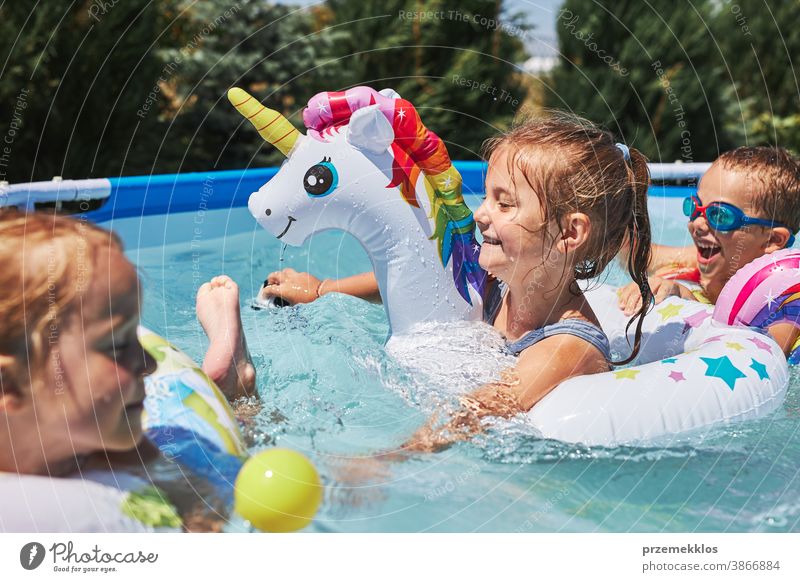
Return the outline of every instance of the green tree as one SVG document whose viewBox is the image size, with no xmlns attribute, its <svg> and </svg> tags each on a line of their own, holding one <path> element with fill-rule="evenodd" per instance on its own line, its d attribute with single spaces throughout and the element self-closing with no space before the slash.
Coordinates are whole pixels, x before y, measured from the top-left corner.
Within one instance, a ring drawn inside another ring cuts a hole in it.
<svg viewBox="0 0 800 582">
<path fill-rule="evenodd" d="M 152 79 L 158 75 L 159 60 L 151 49 L 162 26 L 161 10 L 172 3 L 165 1 L 156 7 L 146 0 L 121 2 L 102 10 L 88 1 L 46 0 L 35 6 L 26 2 L 4 2 L 0 8 L 0 55 L 4 64 L 0 72 L 0 100 L 4 105 L 0 123 L 0 135 L 8 138 L 3 179 L 14 182 L 48 179 L 55 175 L 76 178 L 116 175 L 125 172 L 140 172 L 149 169 L 148 151 L 152 146 L 156 119 L 140 119 L 136 113 L 142 105 L 142 87 L 150 87 Z"/>
<path fill-rule="evenodd" d="M 725 128 L 725 121 L 730 111 L 722 68 L 719 64 L 712 27 L 714 22 L 713 1 L 701 0 L 672 5 L 666 10 L 659 4 L 632 2 L 597 2 L 593 0 L 567 0 L 557 18 L 556 26 L 559 42 L 560 62 L 552 72 L 545 98 L 547 106 L 571 110 L 613 130 L 627 143 L 638 148 L 654 161 L 701 161 L 714 159 L 719 152 L 729 149 L 733 143 Z"/>
<path fill-rule="evenodd" d="M 156 0 L 132 0 L 117 3 L 65 0 L 44 0 L 37 11 L 26 3 L 2 4 L 0 22 L 0 45 L 6 66 L 1 73 L 0 93 L 7 112 L 0 121 L 0 133 L 15 133 L 10 153 L 0 160 L 1 179 L 16 182 L 48 179 L 55 175 L 76 178 L 204 170 L 274 164 L 279 160 L 272 147 L 261 148 L 248 130 L 236 132 L 242 121 L 225 97 L 228 88 L 238 84 L 246 87 L 260 98 L 291 116 L 313 93 L 313 88 L 304 88 L 303 81 L 312 78 L 321 84 L 336 73 L 331 70 L 316 71 L 316 51 L 325 47 L 325 39 L 315 39 L 312 15 L 288 6 L 274 6 L 259 0 Z"/>
<path fill-rule="evenodd" d="M 795 154 L 800 154 L 800 77 L 796 69 L 800 66 L 800 29 L 794 25 L 800 6 L 799 2 L 780 2 L 760 0 L 725 1 L 718 8 L 714 29 L 716 38 L 720 45 L 720 55 L 726 78 L 726 84 L 732 89 L 727 93 L 732 107 L 725 126 L 737 144 L 763 145 L 774 144 L 792 149 Z"/>
<path fill-rule="evenodd" d="M 318 91 L 344 89 L 357 85 L 392 86 L 419 108 L 426 123 L 446 140 L 454 157 L 475 157 L 483 139 L 508 125 L 527 94 L 516 65 L 525 59 L 522 40 L 527 31 L 518 15 L 504 13 L 501 1 L 471 0 L 459 3 L 436 0 L 368 2 L 333 0 L 319 7 L 300 8 L 254 0 L 132 0 L 113 3 L 94 0 L 41 0 L 36 8 L 22 2 L 0 4 L 0 49 L 5 65 L 0 71 L 0 94 L 7 113 L 0 120 L 2 136 L 14 132 L 10 153 L 0 150 L 0 179 L 18 182 L 61 176 L 74 178 L 159 173 L 274 165 L 281 157 L 272 147 L 263 146 L 226 100 L 227 89 L 238 84 L 300 125 L 300 113 L 307 100 Z M 419 13 L 438 13 L 438 17 L 419 17 Z"/>
<path fill-rule="evenodd" d="M 385 1 L 329 0 L 314 13 L 323 38 L 330 39 L 327 67 L 338 71 L 335 83 L 320 89 L 341 90 L 360 85 L 393 88 L 417 107 L 424 122 L 441 136 L 454 158 L 476 158 L 484 139 L 508 127 L 528 93 L 518 66 L 526 57 L 523 40 L 529 30 L 522 16 L 504 11 L 502 1 L 468 0 L 458 2 L 443 0 L 391 0 Z"/>
<path fill-rule="evenodd" d="M 273 165 L 280 163 L 281 153 L 260 141 L 227 100 L 226 93 L 233 86 L 242 86 L 270 107 L 280 111 L 302 128 L 301 111 L 307 100 L 316 92 L 315 87 L 332 84 L 336 76 L 335 70 L 318 67 L 320 59 L 317 55 L 325 50 L 328 42 L 316 32 L 310 12 L 285 5 L 272 5 L 260 0 L 206 0 L 202 2 L 186 2 L 181 21 L 183 43 L 158 51 L 169 72 L 168 79 L 161 82 L 160 116 L 163 122 L 164 147 L 157 165 L 161 171 L 188 171 L 245 167 L 249 165 Z"/>
</svg>

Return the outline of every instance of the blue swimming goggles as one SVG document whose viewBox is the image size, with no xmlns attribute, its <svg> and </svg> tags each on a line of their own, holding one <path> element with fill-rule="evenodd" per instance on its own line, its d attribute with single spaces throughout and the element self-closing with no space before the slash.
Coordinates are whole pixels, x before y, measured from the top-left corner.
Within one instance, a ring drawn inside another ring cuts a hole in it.
<svg viewBox="0 0 800 582">
<path fill-rule="evenodd" d="M 694 220 L 699 216 L 703 216 L 711 228 L 723 232 L 733 231 L 751 225 L 764 226 L 770 228 L 778 227 L 787 228 L 791 234 L 785 247 L 791 247 L 796 239 L 787 225 L 782 223 L 748 216 L 739 208 L 726 202 L 712 202 L 705 206 L 701 205 L 700 199 L 696 196 L 691 196 L 684 199 L 683 206 L 683 212 L 690 220 Z"/>
</svg>

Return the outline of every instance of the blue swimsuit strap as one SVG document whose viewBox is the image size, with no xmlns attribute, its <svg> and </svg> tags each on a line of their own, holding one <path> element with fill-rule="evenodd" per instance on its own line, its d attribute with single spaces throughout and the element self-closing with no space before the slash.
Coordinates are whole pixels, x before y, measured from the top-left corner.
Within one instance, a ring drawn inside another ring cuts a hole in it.
<svg viewBox="0 0 800 582">
<path fill-rule="evenodd" d="M 525 349 L 548 337 L 563 334 L 573 335 L 589 343 L 600 351 L 607 361 L 611 362 L 611 352 L 609 340 L 604 332 L 594 324 L 578 319 L 566 319 L 527 333 L 517 341 L 507 343 L 507 350 L 517 357 Z"/>
<path fill-rule="evenodd" d="M 560 334 L 569 334 L 580 338 L 597 348 L 610 363 L 611 355 L 610 343 L 605 333 L 595 325 L 583 320 L 575 319 L 567 319 L 527 333 L 521 338 L 513 342 L 507 342 L 507 350 L 517 357 L 526 348 L 531 346 L 547 337 Z M 484 321 L 493 324 L 502 303 L 503 298 L 508 288 L 501 280 L 494 280 L 492 284 L 488 285 L 486 296 L 484 300 Z"/>
</svg>

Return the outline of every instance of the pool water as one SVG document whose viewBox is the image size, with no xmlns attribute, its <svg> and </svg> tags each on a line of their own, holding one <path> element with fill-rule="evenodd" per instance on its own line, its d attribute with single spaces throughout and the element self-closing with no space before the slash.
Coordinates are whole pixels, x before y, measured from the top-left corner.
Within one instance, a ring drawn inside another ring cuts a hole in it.
<svg viewBox="0 0 800 582">
<path fill-rule="evenodd" d="M 452 393 L 467 390 L 510 363 L 498 350 L 499 338 L 486 326 L 461 324 L 457 330 L 431 328 L 431 337 L 483 346 L 479 355 L 467 349 L 442 365 L 442 371 L 421 377 L 383 347 L 388 327 L 383 308 L 347 296 L 331 295 L 304 307 L 255 311 L 249 307 L 267 273 L 287 266 L 323 277 L 341 277 L 370 269 L 367 256 L 354 239 L 340 233 L 323 233 L 301 248 L 287 248 L 256 226 L 246 209 L 238 209 L 120 220 L 109 224 L 125 239 L 129 257 L 139 266 L 145 287 L 143 322 L 201 361 L 206 341 L 194 313 L 194 295 L 199 284 L 223 272 L 240 284 L 244 327 L 258 373 L 259 390 L 264 404 L 251 431 L 259 446 L 270 443 L 301 450 L 315 462 L 327 486 L 325 502 L 310 531 L 582 531 L 797 531 L 800 518 L 800 388 L 795 372 L 784 408 L 761 420 L 716 428 L 701 436 L 687 435 L 662 448 L 622 447 L 588 447 L 538 439 L 523 422 L 503 421 L 473 441 L 434 455 L 419 456 L 401 463 L 354 462 L 346 459 L 397 447 L 436 410 L 452 405 Z M 651 198 L 654 240 L 668 244 L 689 244 L 679 198 Z M 624 284 L 624 274 L 612 268 L 607 280 Z"/>
</svg>

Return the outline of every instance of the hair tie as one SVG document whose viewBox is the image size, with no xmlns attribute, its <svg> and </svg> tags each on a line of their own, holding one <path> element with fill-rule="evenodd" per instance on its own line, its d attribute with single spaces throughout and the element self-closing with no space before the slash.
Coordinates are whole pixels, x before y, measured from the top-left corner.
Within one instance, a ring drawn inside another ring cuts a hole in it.
<svg viewBox="0 0 800 582">
<path fill-rule="evenodd" d="M 631 161 L 630 160 L 630 151 L 627 145 L 626 145 L 622 143 L 615 143 L 615 146 L 622 152 L 624 160 L 627 162 Z"/>
</svg>

